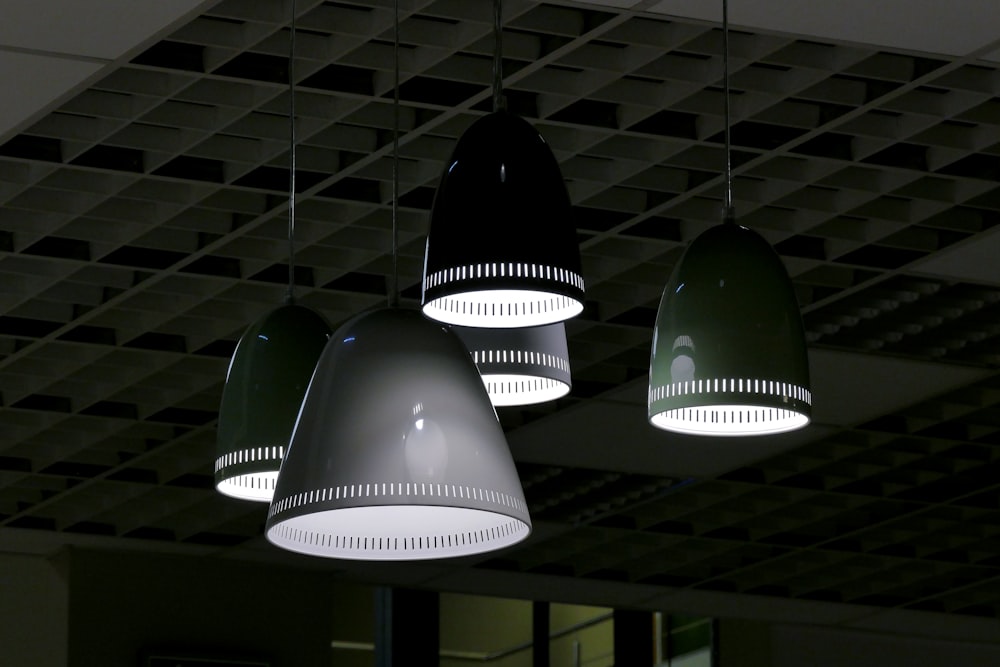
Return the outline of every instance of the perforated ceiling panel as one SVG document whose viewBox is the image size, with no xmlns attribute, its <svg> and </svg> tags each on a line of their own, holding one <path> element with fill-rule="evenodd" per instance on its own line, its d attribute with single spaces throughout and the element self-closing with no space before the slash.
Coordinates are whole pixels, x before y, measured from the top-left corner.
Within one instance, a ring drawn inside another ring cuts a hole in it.
<svg viewBox="0 0 1000 667">
<path fill-rule="evenodd" d="M 864 381 L 865 359 L 954 370 L 946 387 L 928 379 L 895 396 L 892 378 L 878 378 L 884 394 L 854 414 L 834 415 L 784 445 L 753 443 L 723 473 L 694 478 L 672 460 L 670 435 L 643 466 L 630 459 L 628 438 L 594 442 L 585 428 L 566 435 L 563 454 L 548 441 L 547 460 L 521 460 L 521 473 L 539 531 L 524 547 L 448 567 L 483 576 L 550 576 L 555 597 L 580 582 L 601 582 L 654 599 L 670 590 L 720 592 L 747 598 L 837 603 L 995 618 L 1000 615 L 1000 300 L 993 256 L 974 249 L 994 243 L 1000 215 L 1000 75 L 981 44 L 968 54 L 944 55 L 738 26 L 731 34 L 735 192 L 739 221 L 761 232 L 782 256 L 795 283 L 813 353 L 836 353 L 853 364 L 824 364 L 816 381 L 833 401 Z M 228 0 L 106 63 L 89 83 L 0 135 L 0 535 L 6 550 L 96 540 L 103 545 L 262 557 L 264 508 L 221 497 L 212 490 L 211 466 L 218 406 L 227 363 L 242 329 L 282 299 L 287 272 L 288 2 Z M 637 387 L 644 383 L 659 293 L 687 243 L 719 219 L 723 149 L 721 33 L 713 23 L 652 12 L 649 1 L 632 8 L 523 0 L 505 2 L 504 69 L 508 106 L 538 126 L 558 157 L 573 201 L 588 290 L 586 311 L 567 326 L 574 379 L 572 395 L 555 403 L 499 415 L 521 451 L 531 446 L 531 427 L 617 401 L 641 422 Z M 392 2 L 298 2 L 297 82 L 298 184 L 296 275 L 299 299 L 336 323 L 385 299 L 391 262 Z M 440 169 L 462 131 L 490 106 L 491 3 L 412 0 L 402 3 L 400 282 L 405 304 L 416 305 L 429 210 Z M 607 457 L 580 465 L 572 451 L 603 449 Z"/>
</svg>

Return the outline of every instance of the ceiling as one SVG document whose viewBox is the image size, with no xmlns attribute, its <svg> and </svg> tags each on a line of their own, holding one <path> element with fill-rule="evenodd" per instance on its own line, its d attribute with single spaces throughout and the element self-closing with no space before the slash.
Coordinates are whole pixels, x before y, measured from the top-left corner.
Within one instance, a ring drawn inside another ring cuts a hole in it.
<svg viewBox="0 0 1000 667">
<path fill-rule="evenodd" d="M 588 297 L 585 313 L 567 325 L 575 384 L 571 396 L 549 406 L 501 411 L 536 526 L 528 543 L 497 555 L 403 566 L 332 562 L 280 553 L 262 538 L 265 507 L 222 497 L 211 489 L 215 423 L 227 362 L 243 329 L 282 299 L 287 272 L 288 2 L 109 0 L 84 12 L 73 2 L 18 0 L 0 29 L 0 83 L 10 92 L 0 113 L 0 551 L 49 554 L 68 544 L 258 560 L 334 571 L 346 577 L 404 585 L 849 626 L 993 641 L 1000 605 L 1000 255 L 1000 80 L 995 2 L 988 1 L 797 4 L 787 0 L 733 2 L 731 46 L 735 196 L 739 220 L 764 235 L 782 256 L 797 289 L 809 341 L 815 412 L 813 425 L 794 434 L 737 441 L 686 438 L 655 431 L 645 421 L 646 372 L 659 294 L 688 242 L 719 220 L 722 165 L 721 37 L 717 7 L 679 1 L 505 2 L 504 73 L 509 108 L 531 120 L 553 146 L 574 204 Z M 297 79 L 298 184 L 296 270 L 299 300 L 337 323 L 384 300 L 391 259 L 392 2 L 298 0 Z M 438 176 L 457 138 L 490 104 L 491 3 L 403 0 L 401 49 L 400 280 L 405 304 L 416 306 L 428 214 Z"/>
</svg>

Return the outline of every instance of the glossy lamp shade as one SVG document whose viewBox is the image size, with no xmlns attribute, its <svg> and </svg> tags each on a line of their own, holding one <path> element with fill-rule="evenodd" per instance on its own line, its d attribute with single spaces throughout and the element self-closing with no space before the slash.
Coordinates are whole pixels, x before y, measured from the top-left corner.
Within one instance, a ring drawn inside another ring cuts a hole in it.
<svg viewBox="0 0 1000 667">
<path fill-rule="evenodd" d="M 721 224 L 706 231 L 689 246 L 666 287 L 658 311 L 651 354 L 648 418 L 655 427 L 682 433 L 725 436 L 759 435 L 789 431 L 809 423 L 811 407 L 808 361 L 801 317 L 793 289 L 781 260 L 767 242 L 755 232 L 736 224 Z"/>
<path fill-rule="evenodd" d="M 290 447 L 284 459 L 266 524 L 266 539 L 281 548 L 317 556 L 365 560 L 413 560 L 468 555 L 502 548 L 519 542 L 530 534 L 531 525 L 520 482 L 501 427 L 469 354 L 455 333 L 415 311 L 387 308 L 366 312 L 346 322 L 335 332 L 321 357 L 303 404 Z"/>
<path fill-rule="evenodd" d="M 570 200 L 556 160 L 546 141 L 526 120 L 505 111 L 497 111 L 476 120 L 460 138 L 440 180 L 434 203 L 426 249 L 423 283 L 423 308 L 425 315 L 439 321 L 462 326 L 494 328 L 537 326 L 563 321 L 582 312 L 584 289 L 576 231 L 572 221 Z"/>
<path fill-rule="evenodd" d="M 469 351 L 479 371 L 494 406 L 510 406 L 534 404 L 557 399 L 569 393 L 572 385 L 570 364 L 564 323 L 559 323 L 544 326 L 513 329 L 495 329 L 454 327 Z"/>
<path fill-rule="evenodd" d="M 331 331 L 326 321 L 311 309 L 297 305 L 284 305 L 271 311 L 248 328 L 240 340 L 229 367 L 220 408 L 217 436 L 217 452 L 214 473 L 217 490 L 231 497 L 270 502 L 282 457 L 289 443 L 299 408 L 314 369 Z"/>
</svg>

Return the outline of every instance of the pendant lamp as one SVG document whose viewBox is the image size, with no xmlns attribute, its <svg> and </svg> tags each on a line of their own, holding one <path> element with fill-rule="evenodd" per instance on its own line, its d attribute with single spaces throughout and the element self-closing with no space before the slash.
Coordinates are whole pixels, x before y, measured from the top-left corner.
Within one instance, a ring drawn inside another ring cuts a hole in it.
<svg viewBox="0 0 1000 667">
<path fill-rule="evenodd" d="M 267 521 L 266 538 L 281 548 L 318 556 L 371 560 L 423 559 L 467 555 L 502 548 L 526 538 L 531 524 L 518 477 L 501 428 L 478 373 L 457 335 L 441 325 L 427 320 L 417 311 L 384 307 L 355 317 L 338 329 L 324 351 L 310 385 L 288 453 L 284 461 Z"/>
<path fill-rule="evenodd" d="M 223 494 L 237 498 L 267 502 L 271 501 L 281 460 L 288 445 L 299 409 L 311 376 L 331 330 L 324 318 L 310 309 L 294 303 L 295 152 L 294 61 L 295 6 L 293 1 L 290 35 L 289 72 L 290 176 L 288 241 L 289 245 L 289 277 L 285 304 L 269 312 L 248 328 L 240 340 L 230 364 L 221 402 L 217 433 L 217 454 L 214 469 L 216 489 Z"/>
<path fill-rule="evenodd" d="M 365 560 L 414 560 L 469 555 L 503 548 L 525 539 L 531 533 L 531 523 L 518 476 L 501 427 L 472 359 L 455 332 L 424 317 L 419 311 L 399 308 L 397 266 L 399 69 L 398 62 L 399 18 L 395 1 L 395 71 L 393 153 L 393 274 L 389 307 L 362 313 L 344 323 L 328 341 L 308 387 L 287 454 L 283 461 L 265 527 L 267 540 L 281 548 L 315 556 Z"/>
<path fill-rule="evenodd" d="M 791 282 L 778 255 L 758 233 L 736 224 L 732 199 L 728 70 L 728 7 L 723 0 L 726 183 L 723 222 L 697 237 L 683 255 L 663 293 L 654 329 L 649 378 L 648 416 L 651 424 L 661 429 L 697 435 L 746 436 L 778 433 L 804 427 L 810 420 L 812 396 L 810 390 L 808 360 L 801 315 Z"/>
<path fill-rule="evenodd" d="M 564 323 L 513 329 L 498 329 L 453 327 L 472 356 L 494 406 L 511 406 L 535 404 L 557 399 L 568 394 L 572 387 L 570 364 Z"/>
<path fill-rule="evenodd" d="M 528 122 L 504 109 L 501 85 L 501 2 L 494 0 L 494 30 L 496 42 L 493 72 L 493 112 L 475 121 L 460 138 L 444 170 L 434 200 L 426 247 L 423 282 L 423 311 L 429 318 L 455 325 L 490 328 L 537 326 L 563 321 L 579 314 L 583 310 L 584 290 L 578 242 L 572 219 L 570 200 L 556 160 L 548 144 Z"/>
<path fill-rule="evenodd" d="M 217 455 L 214 474 L 217 491 L 232 497 L 270 502 L 281 461 L 288 445 L 300 406 L 311 376 L 331 330 L 325 320 L 311 309 L 296 304 L 286 304 L 271 311 L 249 327 L 240 340 L 230 364 L 221 404 L 217 432 Z"/>
</svg>

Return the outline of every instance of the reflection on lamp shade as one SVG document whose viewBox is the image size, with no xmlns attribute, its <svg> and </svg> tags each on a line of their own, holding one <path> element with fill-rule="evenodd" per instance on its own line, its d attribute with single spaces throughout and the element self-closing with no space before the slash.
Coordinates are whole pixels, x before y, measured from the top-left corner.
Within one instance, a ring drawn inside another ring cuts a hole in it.
<svg viewBox="0 0 1000 667">
<path fill-rule="evenodd" d="M 523 540 L 530 533 L 531 524 L 518 476 L 501 428 L 473 362 L 455 333 L 413 311 L 385 307 L 356 316 L 337 329 L 322 355 L 306 395 L 288 453 L 284 459 L 266 524 L 266 538 L 279 547 L 309 555 L 362 560 L 412 560 L 467 555 L 503 548 Z"/>
<path fill-rule="evenodd" d="M 570 200 L 556 160 L 546 141 L 526 120 L 505 111 L 497 111 L 476 120 L 460 138 L 440 180 L 434 203 L 426 248 L 423 284 L 423 308 L 425 315 L 441 322 L 470 327 L 504 328 L 546 325 L 568 319 L 582 312 L 584 293 L 578 242 L 572 220 Z"/>
<path fill-rule="evenodd" d="M 217 490 L 226 495 L 243 499 L 270 502 L 282 457 L 289 443 L 299 408 L 317 361 L 324 348 L 331 329 L 322 317 L 310 309 L 299 305 L 283 305 L 271 311 L 248 328 L 240 340 L 229 366 L 220 408 L 217 435 L 217 452 L 214 475 Z"/>
<path fill-rule="evenodd" d="M 559 323 L 544 326 L 514 329 L 497 329 L 453 327 L 469 351 L 479 371 L 494 406 L 530 405 L 557 399 L 569 393 L 572 383 L 569 357 L 564 323 Z"/>
<path fill-rule="evenodd" d="M 653 426 L 676 432 L 705 435 L 760 435 L 797 429 L 809 423 L 811 408 L 808 361 L 803 327 L 792 284 L 778 255 L 760 235 L 733 222 L 712 227 L 694 240 L 681 259 L 663 293 L 655 325 L 650 367 L 648 415 Z"/>
</svg>

